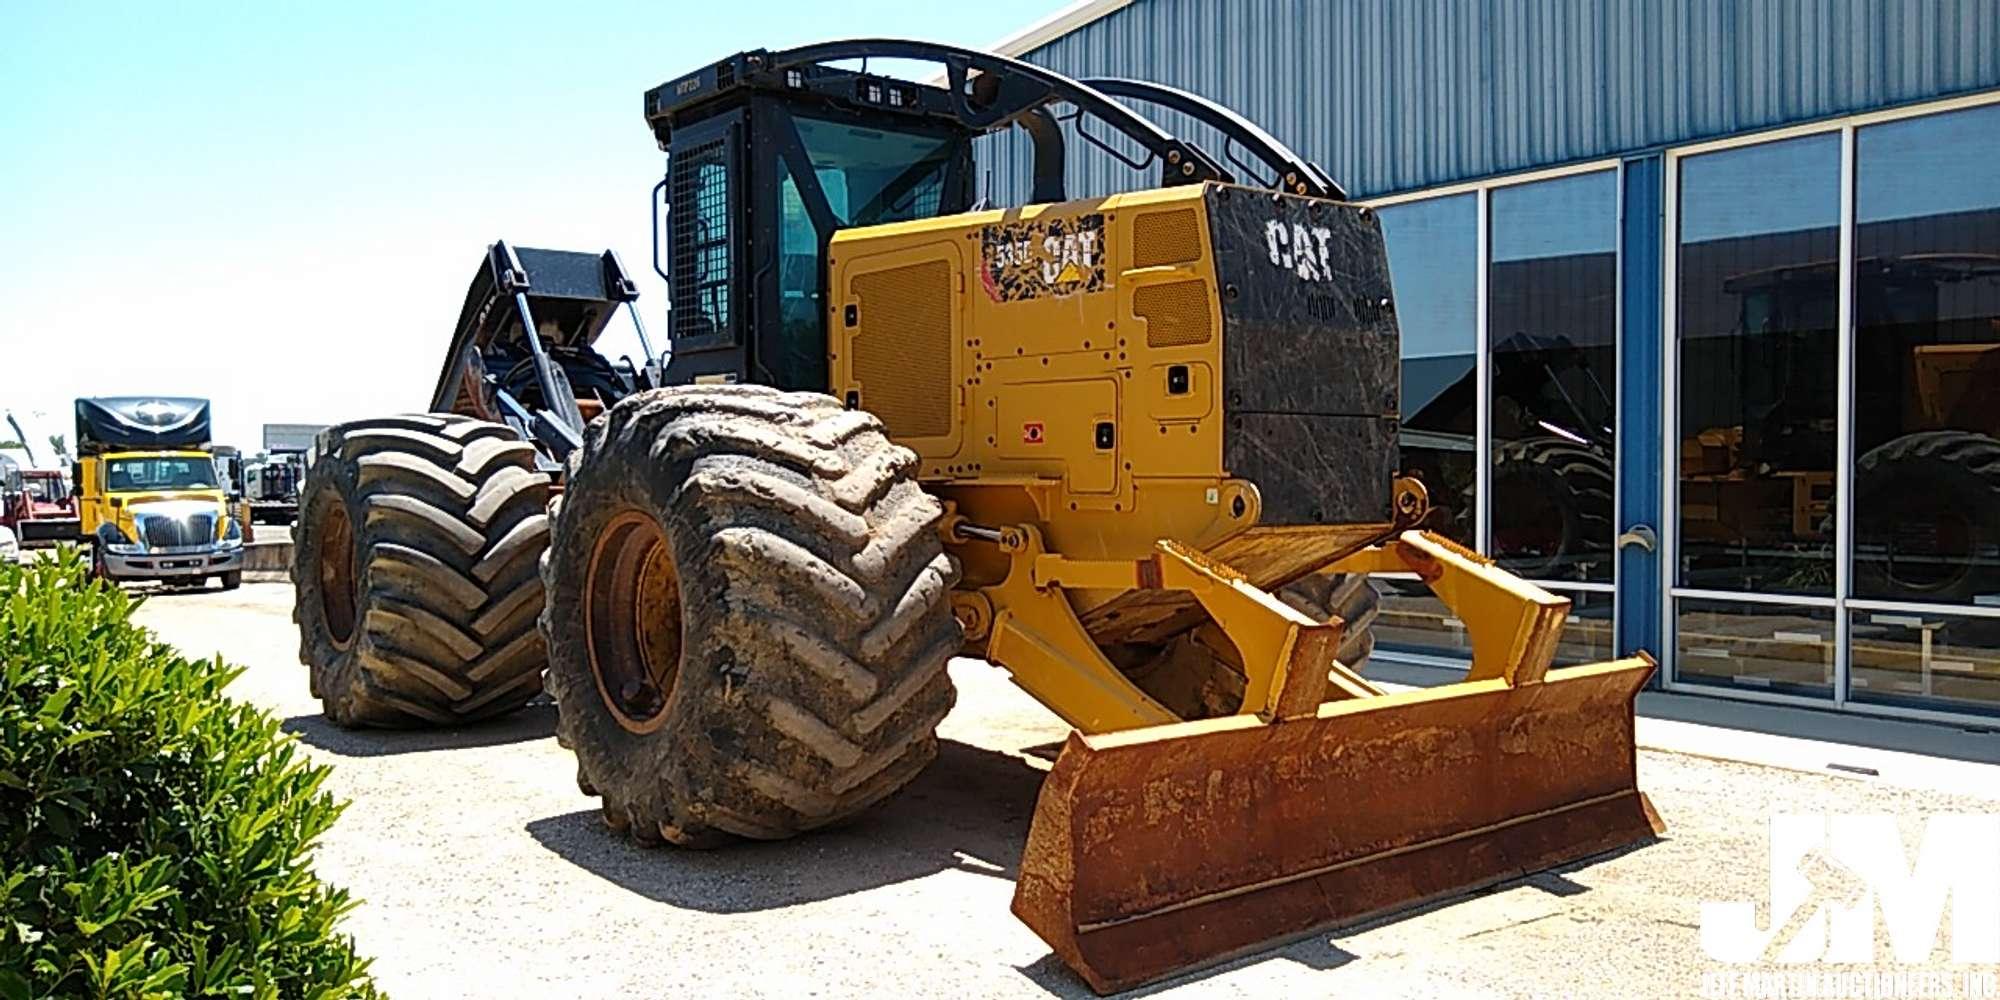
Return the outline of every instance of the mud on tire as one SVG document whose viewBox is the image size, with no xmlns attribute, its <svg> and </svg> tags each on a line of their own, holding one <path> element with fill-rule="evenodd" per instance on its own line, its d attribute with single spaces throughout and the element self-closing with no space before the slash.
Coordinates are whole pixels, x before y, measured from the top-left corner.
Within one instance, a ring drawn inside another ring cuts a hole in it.
<svg viewBox="0 0 2000 1000">
<path fill-rule="evenodd" d="M 417 414 L 351 422 L 322 432 L 303 485 L 292 569 L 301 659 L 310 669 L 312 694 L 322 699 L 326 715 L 342 726 L 416 727 L 470 722 L 515 710 L 537 694 L 545 654 L 537 623 L 544 598 L 537 564 L 547 542 L 550 477 L 535 470 L 535 449 L 507 426 L 448 414 Z"/>
<path fill-rule="evenodd" d="M 822 395 L 747 386 L 692 386 L 643 392 L 621 401 L 591 427 L 560 502 L 545 571 L 551 692 L 560 707 L 559 737 L 577 755 L 579 787 L 602 797 L 605 822 L 638 842 L 707 847 L 738 837 L 775 840 L 852 816 L 902 787 L 936 756 L 935 728 L 955 700 L 945 665 L 962 641 L 947 599 L 957 573 L 936 532 L 942 509 L 914 480 L 915 454 L 887 440 L 877 419 Z"/>
</svg>

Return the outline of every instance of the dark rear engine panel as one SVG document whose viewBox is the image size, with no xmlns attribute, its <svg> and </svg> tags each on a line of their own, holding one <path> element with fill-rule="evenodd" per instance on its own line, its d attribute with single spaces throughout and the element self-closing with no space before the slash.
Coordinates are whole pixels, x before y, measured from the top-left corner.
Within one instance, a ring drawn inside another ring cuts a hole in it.
<svg viewBox="0 0 2000 1000">
<path fill-rule="evenodd" d="M 1208 214 L 1223 317 L 1224 469 L 1257 484 L 1264 502 L 1262 525 L 1283 525 L 1391 521 L 1392 482 L 1398 465 L 1399 345 L 1386 252 L 1377 216 L 1362 206 L 1217 185 L 1207 192 Z"/>
</svg>

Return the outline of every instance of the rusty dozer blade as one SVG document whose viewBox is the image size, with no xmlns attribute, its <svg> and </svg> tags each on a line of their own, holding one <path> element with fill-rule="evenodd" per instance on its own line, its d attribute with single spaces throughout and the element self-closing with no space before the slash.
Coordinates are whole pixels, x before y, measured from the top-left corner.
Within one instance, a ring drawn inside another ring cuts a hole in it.
<svg viewBox="0 0 2000 1000">
<path fill-rule="evenodd" d="M 1020 870 L 1013 910 L 1099 993 L 1111 992 L 1260 949 L 1316 931 L 1481 887 L 1649 839 L 1664 829 L 1635 780 L 1634 700 L 1655 666 L 1646 656 L 1570 668 L 1547 668 L 1568 603 L 1496 570 L 1483 558 L 1414 532 L 1355 563 L 1353 571 L 1414 566 L 1475 633 L 1475 663 L 1466 682 L 1389 694 L 1356 691 L 1294 709 L 1070 736 L 1042 789 Z"/>
<path fill-rule="evenodd" d="M 1069 738 L 1042 790 L 1022 862 L 1013 910 L 1099 993 L 1124 989 L 1187 968 L 1213 963 L 1316 930 L 1501 881 L 1649 838 L 1663 829 L 1635 782 L 1632 700 L 1653 669 L 1650 660 L 1636 659 L 1550 671 L 1541 683 L 1513 686 L 1496 679 L 1324 704 L 1314 717 L 1268 724 L 1248 715 Z"/>
</svg>

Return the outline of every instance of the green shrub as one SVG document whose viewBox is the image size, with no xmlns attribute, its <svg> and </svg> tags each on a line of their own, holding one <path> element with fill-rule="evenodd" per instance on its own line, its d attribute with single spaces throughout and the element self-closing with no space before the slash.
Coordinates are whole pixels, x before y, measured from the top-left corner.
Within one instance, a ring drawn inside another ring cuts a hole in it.
<svg viewBox="0 0 2000 1000">
<path fill-rule="evenodd" d="M 82 561 L 70 554 L 59 560 L 0 568 L 0 1000 L 47 997 L 372 997 L 378 995 L 337 921 L 353 905 L 346 893 L 319 883 L 306 863 L 310 846 L 333 822 L 342 808 L 321 788 L 329 770 L 311 765 L 268 715 L 221 694 L 236 672 L 215 660 L 188 660 L 129 621 L 136 602 L 109 586 L 88 582 Z"/>
</svg>

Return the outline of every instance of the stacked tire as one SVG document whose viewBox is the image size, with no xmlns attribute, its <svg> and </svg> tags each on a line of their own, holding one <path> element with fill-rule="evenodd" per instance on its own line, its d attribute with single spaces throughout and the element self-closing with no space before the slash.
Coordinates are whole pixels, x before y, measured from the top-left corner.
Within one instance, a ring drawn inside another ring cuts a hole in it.
<svg viewBox="0 0 2000 1000">
<path fill-rule="evenodd" d="M 311 688 L 335 723 L 350 727 L 448 726 L 485 719 L 517 709 L 539 693 L 546 650 L 536 625 L 544 602 L 538 563 L 548 541 L 551 478 L 536 468 L 536 449 L 505 425 L 448 414 L 413 414 L 341 424 L 320 434 L 304 482 L 294 544 L 295 619 L 301 630 L 301 660 L 311 668 Z"/>
</svg>

